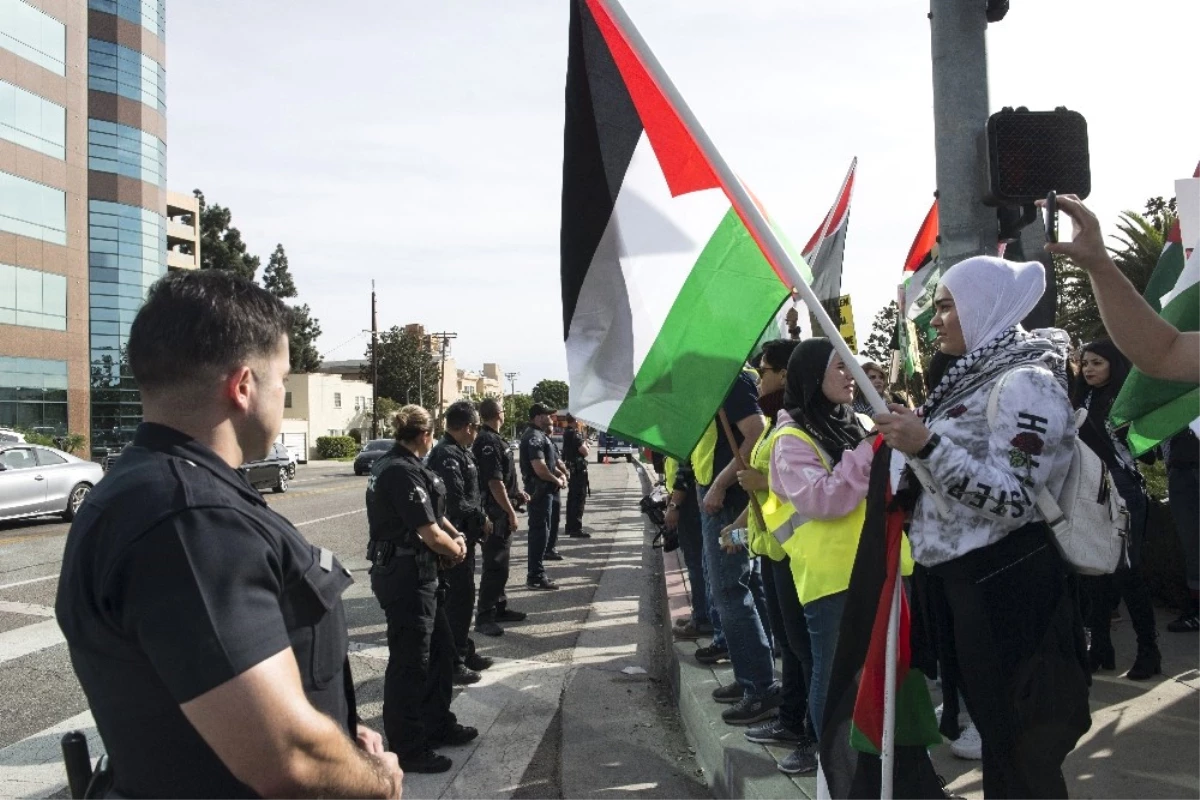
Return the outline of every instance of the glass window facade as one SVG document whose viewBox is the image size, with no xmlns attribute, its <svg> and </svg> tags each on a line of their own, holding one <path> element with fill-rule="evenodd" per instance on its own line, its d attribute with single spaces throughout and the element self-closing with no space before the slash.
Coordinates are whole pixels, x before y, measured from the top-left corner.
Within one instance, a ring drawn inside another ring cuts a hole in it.
<svg viewBox="0 0 1200 800">
<path fill-rule="evenodd" d="M 60 434 L 67 433 L 67 363 L 63 361 L 6 357 L 0 357 L 0 427 L 49 428 Z"/>
<path fill-rule="evenodd" d="M 161 39 L 165 38 L 165 0 L 89 0 L 88 8 L 116 15 L 133 23 L 141 25 L 156 35 Z"/>
<path fill-rule="evenodd" d="M 90 199 L 89 215 L 91 416 L 93 445 L 98 448 L 114 448 L 128 442 L 141 419 L 140 398 L 127 362 L 126 347 L 130 327 L 149 287 L 166 272 L 166 219 L 157 213 L 128 205 Z"/>
<path fill-rule="evenodd" d="M 116 94 L 140 102 L 165 114 L 166 110 L 165 95 L 165 70 L 155 61 L 142 53 L 111 42 L 90 38 L 88 44 L 88 84 L 90 89 Z"/>
<path fill-rule="evenodd" d="M 66 214 L 65 195 L 63 191 L 8 174 L 0 171 L 0 230 L 55 244 L 66 245 Z"/>
<path fill-rule="evenodd" d="M 58 75 L 65 75 L 65 28 L 62 23 L 21 0 L 0 0 L 0 46 Z"/>
<path fill-rule="evenodd" d="M 0 137 L 14 143 L 61 160 L 65 160 L 65 109 L 39 96 L 0 80 Z"/>
<path fill-rule="evenodd" d="M 65 331 L 67 326 L 67 282 L 65 276 L 3 264 L 0 264 L 0 323 Z"/>
<path fill-rule="evenodd" d="M 166 145 L 154 135 L 133 127 L 97 119 L 88 119 L 88 147 L 89 169 L 119 174 L 166 188 Z"/>
</svg>

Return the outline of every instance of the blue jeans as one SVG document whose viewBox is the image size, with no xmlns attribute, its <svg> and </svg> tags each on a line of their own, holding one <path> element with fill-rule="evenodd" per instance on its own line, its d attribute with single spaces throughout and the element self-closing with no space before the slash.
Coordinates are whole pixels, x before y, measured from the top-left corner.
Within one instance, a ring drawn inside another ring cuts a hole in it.
<svg viewBox="0 0 1200 800">
<path fill-rule="evenodd" d="M 698 495 L 701 505 L 703 548 L 710 597 L 720 617 L 736 679 L 750 697 L 759 698 L 775 690 L 773 658 L 767 632 L 758 610 L 760 603 L 753 590 L 756 583 L 761 596 L 761 578 L 755 574 L 754 563 L 744 549 L 732 554 L 724 553 L 720 546 L 720 531 L 726 525 L 733 522 L 740 510 L 727 505 L 715 516 L 703 511 L 703 501 L 708 487 L 698 486 Z"/>
<path fill-rule="evenodd" d="M 543 560 L 550 541 L 552 519 L 556 495 L 546 492 L 541 497 L 531 498 L 528 504 L 528 522 L 529 523 L 527 581 L 536 581 L 545 577 Z"/>
<path fill-rule="evenodd" d="M 847 596 L 845 590 L 813 600 L 803 605 L 810 640 L 812 660 L 812 674 L 808 697 L 809 714 L 816 736 L 820 739 L 822 729 L 824 709 L 838 641 L 841 621 Z"/>
</svg>

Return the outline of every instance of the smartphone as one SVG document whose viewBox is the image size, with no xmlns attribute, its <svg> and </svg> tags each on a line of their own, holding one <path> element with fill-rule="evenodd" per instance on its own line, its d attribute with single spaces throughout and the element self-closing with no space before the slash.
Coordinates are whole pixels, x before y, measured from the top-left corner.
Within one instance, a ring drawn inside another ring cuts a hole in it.
<svg viewBox="0 0 1200 800">
<path fill-rule="evenodd" d="M 1058 241 L 1057 197 L 1055 191 L 1051 190 L 1046 197 L 1045 210 L 1045 223 L 1047 242 L 1054 243 Z"/>
</svg>

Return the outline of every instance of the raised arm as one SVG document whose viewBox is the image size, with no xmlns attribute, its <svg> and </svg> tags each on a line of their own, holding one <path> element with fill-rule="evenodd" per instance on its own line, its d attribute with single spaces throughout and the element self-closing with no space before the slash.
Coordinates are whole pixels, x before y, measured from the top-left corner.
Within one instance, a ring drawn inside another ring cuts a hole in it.
<svg viewBox="0 0 1200 800">
<path fill-rule="evenodd" d="M 1106 250 L 1097 217 L 1072 194 L 1058 197 L 1058 205 L 1073 221 L 1073 241 L 1046 244 L 1047 251 L 1066 256 L 1088 273 L 1104 325 L 1117 347 L 1137 367 L 1152 377 L 1191 383 L 1200 382 L 1200 332 L 1182 332 L 1161 317 L 1139 294 L 1131 282 L 1117 267 Z"/>
</svg>

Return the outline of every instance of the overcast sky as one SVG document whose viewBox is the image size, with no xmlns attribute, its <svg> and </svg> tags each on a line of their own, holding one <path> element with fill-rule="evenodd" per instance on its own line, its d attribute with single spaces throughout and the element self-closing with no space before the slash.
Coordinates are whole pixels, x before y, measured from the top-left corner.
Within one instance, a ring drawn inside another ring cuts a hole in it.
<svg viewBox="0 0 1200 800">
<path fill-rule="evenodd" d="M 317 349 L 329 360 L 363 356 L 372 278 L 380 295 L 380 327 L 416 322 L 460 334 L 454 348 L 460 368 L 494 361 L 521 374 L 516 388 L 527 390 L 540 378 L 566 378 L 558 272 L 563 105 L 568 0 L 455 1 L 171 0 L 168 6 L 169 187 L 178 192 L 201 188 L 210 201 L 231 207 L 237 228 L 264 263 L 277 242 L 284 243 L 302 302 L 310 304 L 324 332 Z M 852 208 L 842 287 L 852 296 L 860 340 L 865 338 L 875 312 L 893 296 L 902 262 L 935 188 L 928 8 L 919 0 L 625 0 L 626 9 L 726 158 L 795 241 L 802 242 L 818 227 L 854 155 L 860 160 Z M 1191 0 L 1012 0 L 1012 12 L 988 33 L 991 106 L 1070 107 L 1088 119 L 1094 191 L 1090 202 L 1110 232 L 1119 212 L 1173 191 L 1173 180 L 1191 175 L 1200 156 L 1195 37 L 1200 28 L 1200 4 Z"/>
</svg>

